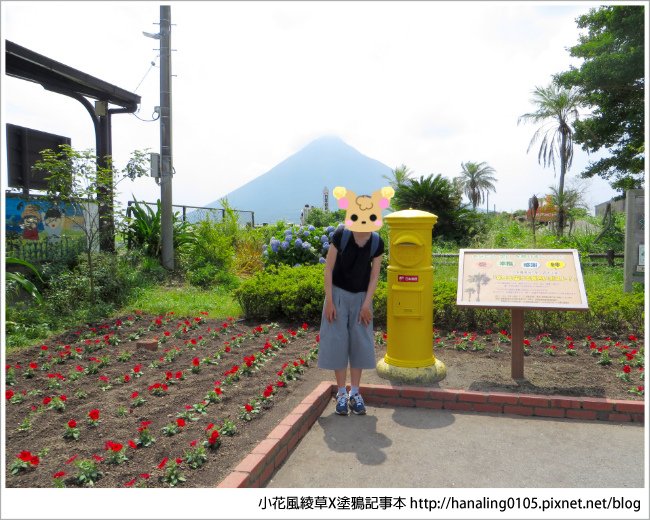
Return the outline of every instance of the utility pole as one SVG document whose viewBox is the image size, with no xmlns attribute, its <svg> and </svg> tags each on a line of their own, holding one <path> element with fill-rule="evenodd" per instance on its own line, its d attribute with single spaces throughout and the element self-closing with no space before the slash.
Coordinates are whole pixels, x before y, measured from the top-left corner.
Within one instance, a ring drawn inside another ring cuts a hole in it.
<svg viewBox="0 0 650 520">
<path fill-rule="evenodd" d="M 161 152 L 161 224 L 162 266 L 169 270 L 174 270 L 173 225 L 172 198 L 172 174 L 173 170 L 172 155 L 171 67 L 171 7 L 160 5 L 160 130 Z"/>
</svg>

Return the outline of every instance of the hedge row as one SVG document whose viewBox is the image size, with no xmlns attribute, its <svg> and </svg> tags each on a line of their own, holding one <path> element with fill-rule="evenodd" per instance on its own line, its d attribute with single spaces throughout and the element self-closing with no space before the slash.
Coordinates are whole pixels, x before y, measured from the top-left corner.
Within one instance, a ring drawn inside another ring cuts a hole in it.
<svg viewBox="0 0 650 520">
<path fill-rule="evenodd" d="M 324 296 L 323 279 L 323 265 L 291 267 L 282 265 L 258 273 L 245 282 L 234 292 L 247 318 L 264 319 L 284 319 L 292 321 L 308 320 L 314 322 L 320 321 Z M 643 334 L 644 312 L 644 293 L 627 293 L 607 287 L 588 291 L 589 310 L 585 312 L 569 311 L 525 311 L 525 328 L 527 335 L 547 332 L 552 334 L 593 335 L 613 335 L 621 332 Z M 434 279 L 433 297 L 434 317 L 434 327 L 444 330 L 476 331 L 510 329 L 511 317 L 509 310 L 463 308 L 456 306 L 456 282 Z M 375 326 L 385 326 L 387 306 L 387 284 L 380 281 L 374 299 Z"/>
</svg>

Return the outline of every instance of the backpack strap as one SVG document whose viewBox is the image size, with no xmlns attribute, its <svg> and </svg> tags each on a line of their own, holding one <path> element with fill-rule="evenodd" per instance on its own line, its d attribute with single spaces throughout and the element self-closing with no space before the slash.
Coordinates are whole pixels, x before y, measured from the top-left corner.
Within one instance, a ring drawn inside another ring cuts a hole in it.
<svg viewBox="0 0 650 520">
<path fill-rule="evenodd" d="M 375 257 L 375 254 L 378 249 L 380 236 L 377 232 L 372 232 L 371 238 L 370 257 L 371 259 Z"/>
<path fill-rule="evenodd" d="M 347 246 L 347 245 L 352 234 L 352 233 L 349 229 L 345 228 L 344 229 L 342 235 L 340 247 L 342 253 L 343 252 Z"/>
</svg>

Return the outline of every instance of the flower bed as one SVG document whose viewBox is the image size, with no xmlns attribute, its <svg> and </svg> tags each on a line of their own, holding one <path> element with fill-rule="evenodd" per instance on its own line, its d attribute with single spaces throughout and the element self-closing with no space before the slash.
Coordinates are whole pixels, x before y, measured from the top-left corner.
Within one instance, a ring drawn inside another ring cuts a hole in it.
<svg viewBox="0 0 650 520">
<path fill-rule="evenodd" d="M 179 320 L 172 315 L 147 318 L 135 315 L 103 326 L 77 331 L 55 344 L 43 345 L 7 360 L 5 398 L 7 402 L 7 457 L 10 487 L 145 487 L 186 485 L 194 487 L 212 486 L 246 453 L 228 452 L 229 439 L 236 437 L 239 451 L 249 423 L 271 411 L 276 400 L 284 400 L 293 384 L 316 357 L 315 334 L 306 326 L 282 330 L 275 324 L 258 325 L 252 328 L 231 319 L 219 323 L 206 321 L 204 316 Z M 154 338 L 159 348 L 153 351 L 138 347 L 138 341 Z"/>
<path fill-rule="evenodd" d="M 317 353 L 317 331 L 305 325 L 247 324 L 242 322 L 207 320 L 202 316 L 179 320 L 174 315 L 147 317 L 135 315 L 95 327 L 78 330 L 7 358 L 6 372 L 7 487 L 158 487 L 162 486 L 215 487 L 321 380 L 333 381 L 331 371 L 312 370 Z M 510 338 L 507 331 L 461 332 L 434 331 L 435 354 L 448 366 L 448 377 L 439 384 L 443 388 L 451 388 L 643 400 L 644 351 L 642 339 L 628 333 L 620 338 L 554 338 L 544 333 L 526 340 L 526 382 L 513 383 L 510 377 Z M 376 332 L 377 358 L 383 357 L 386 347 L 386 333 Z M 372 371 L 365 371 L 362 384 L 385 383 Z M 158 346 L 154 352 L 138 344 Z"/>
</svg>

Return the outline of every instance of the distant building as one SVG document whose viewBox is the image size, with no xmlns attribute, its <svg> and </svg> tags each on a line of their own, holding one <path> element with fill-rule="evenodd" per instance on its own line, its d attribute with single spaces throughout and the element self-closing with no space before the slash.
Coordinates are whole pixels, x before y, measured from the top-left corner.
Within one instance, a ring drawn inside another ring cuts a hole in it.
<svg viewBox="0 0 650 520">
<path fill-rule="evenodd" d="M 305 205 L 300 215 L 300 221 L 301 225 L 305 225 L 306 224 L 306 220 L 309 213 L 313 208 L 315 206 L 310 206 L 309 204 L 305 204 Z"/>
</svg>

